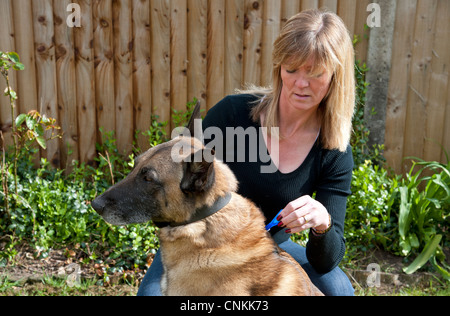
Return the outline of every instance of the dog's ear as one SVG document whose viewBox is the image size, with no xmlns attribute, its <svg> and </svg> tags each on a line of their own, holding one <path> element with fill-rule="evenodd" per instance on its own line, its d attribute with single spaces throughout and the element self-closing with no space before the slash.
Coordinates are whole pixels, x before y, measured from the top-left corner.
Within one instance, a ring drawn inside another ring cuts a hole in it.
<svg viewBox="0 0 450 316">
<path fill-rule="evenodd" d="M 194 109 L 190 119 L 189 122 L 186 127 L 190 131 L 190 135 L 193 136 L 195 135 L 194 128 L 194 123 L 196 119 L 201 119 L 200 111 L 201 107 L 200 101 L 197 101 L 197 103 Z"/>
<path fill-rule="evenodd" d="M 198 193 L 205 192 L 212 188 L 215 180 L 214 161 L 209 162 L 204 159 L 204 150 L 202 149 L 192 154 L 187 161 L 184 166 L 184 174 L 180 186 L 181 190 L 185 193 Z M 200 162 L 200 154 L 202 158 Z"/>
</svg>

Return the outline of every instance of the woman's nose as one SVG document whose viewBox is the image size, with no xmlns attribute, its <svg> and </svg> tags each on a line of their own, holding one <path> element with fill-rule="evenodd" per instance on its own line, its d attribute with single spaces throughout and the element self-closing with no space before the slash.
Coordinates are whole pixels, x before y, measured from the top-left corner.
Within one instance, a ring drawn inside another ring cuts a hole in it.
<svg viewBox="0 0 450 316">
<path fill-rule="evenodd" d="M 309 80 L 308 76 L 307 76 L 303 74 L 299 74 L 295 81 L 295 85 L 299 88 L 305 88 L 309 86 Z"/>
</svg>

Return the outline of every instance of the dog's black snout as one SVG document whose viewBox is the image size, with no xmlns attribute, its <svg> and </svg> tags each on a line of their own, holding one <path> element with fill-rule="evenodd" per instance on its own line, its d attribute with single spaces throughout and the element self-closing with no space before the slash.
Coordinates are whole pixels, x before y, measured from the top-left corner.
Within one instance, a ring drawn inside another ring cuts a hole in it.
<svg viewBox="0 0 450 316">
<path fill-rule="evenodd" d="M 100 196 L 93 201 L 91 203 L 92 208 L 100 215 L 103 215 L 103 213 L 105 206 L 105 202 Z"/>
</svg>

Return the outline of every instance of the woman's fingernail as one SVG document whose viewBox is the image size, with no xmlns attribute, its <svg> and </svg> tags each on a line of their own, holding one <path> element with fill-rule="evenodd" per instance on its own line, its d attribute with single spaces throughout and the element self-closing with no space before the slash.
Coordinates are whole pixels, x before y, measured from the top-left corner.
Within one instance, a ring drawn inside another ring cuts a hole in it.
<svg viewBox="0 0 450 316">
<path fill-rule="evenodd" d="M 281 221 L 282 217 L 280 214 L 277 218 L 277 221 Z"/>
<path fill-rule="evenodd" d="M 291 229 L 288 229 L 286 230 L 285 231 L 286 234 L 291 234 Z"/>
<path fill-rule="evenodd" d="M 284 223 L 280 221 L 278 225 L 277 226 L 279 227 L 283 227 L 284 225 Z"/>
</svg>

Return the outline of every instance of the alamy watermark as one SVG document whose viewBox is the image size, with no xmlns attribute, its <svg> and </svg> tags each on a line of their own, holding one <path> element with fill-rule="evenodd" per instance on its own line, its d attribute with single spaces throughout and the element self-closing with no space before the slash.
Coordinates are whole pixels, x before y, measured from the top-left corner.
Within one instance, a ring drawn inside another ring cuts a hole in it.
<svg viewBox="0 0 450 316">
<path fill-rule="evenodd" d="M 371 12 L 367 19 L 367 26 L 371 28 L 376 27 L 378 28 L 381 27 L 381 8 L 379 4 L 377 3 L 370 3 L 367 7 L 367 12 Z"/>
<path fill-rule="evenodd" d="M 81 269 L 80 265 L 76 263 L 73 263 L 69 265 L 68 266 L 59 268 L 58 272 L 58 276 L 65 277 L 66 279 L 66 284 L 70 287 L 79 287 L 81 283 Z"/>
<path fill-rule="evenodd" d="M 81 27 L 81 9 L 80 5 L 75 3 L 72 3 L 68 5 L 66 11 L 72 13 L 67 16 L 66 22 L 67 26 L 72 28 L 75 27 Z"/>
<path fill-rule="evenodd" d="M 372 288 L 373 287 L 380 287 L 381 285 L 381 269 L 379 265 L 375 263 L 370 263 L 372 264 L 369 264 L 366 270 L 370 272 L 370 273 L 366 279 L 366 283 L 368 287 Z"/>
<path fill-rule="evenodd" d="M 181 135 L 188 137 L 194 137 L 200 140 L 204 143 L 204 140 L 210 140 L 207 145 L 204 151 L 194 156 L 194 162 L 200 162 L 204 161 L 212 163 L 215 158 L 224 162 L 230 163 L 237 162 L 260 162 L 264 164 L 260 167 L 260 173 L 275 173 L 278 169 L 275 163 L 279 161 L 279 139 L 275 136 L 279 134 L 279 128 L 272 128 L 270 140 L 270 156 L 265 142 L 268 138 L 267 131 L 269 130 L 265 127 L 256 128 L 252 127 L 245 129 L 241 127 L 227 127 L 224 135 L 224 131 L 217 127 L 208 127 L 203 131 L 201 118 L 194 121 L 194 135 L 186 128 L 177 128 L 172 131 L 171 137 L 174 139 Z M 191 162 L 191 154 L 191 145 L 179 141 L 172 149 L 171 155 L 174 162 Z"/>
</svg>

